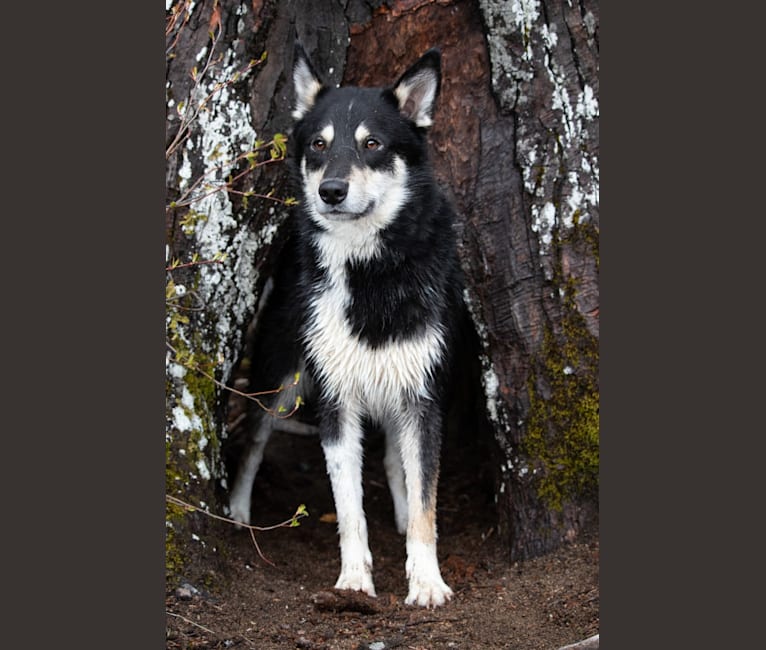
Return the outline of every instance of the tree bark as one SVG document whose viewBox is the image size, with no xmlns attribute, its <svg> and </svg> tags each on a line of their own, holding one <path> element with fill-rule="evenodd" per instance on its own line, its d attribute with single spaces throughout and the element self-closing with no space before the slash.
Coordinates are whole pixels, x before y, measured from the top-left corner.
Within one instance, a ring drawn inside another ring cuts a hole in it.
<svg viewBox="0 0 766 650">
<path fill-rule="evenodd" d="M 224 84 L 189 128 L 190 139 L 167 156 L 168 204 L 181 198 L 194 180 L 207 175 L 223 183 L 247 168 L 242 162 L 217 168 L 260 139 L 265 141 L 290 129 L 292 42 L 297 35 L 320 69 L 329 71 L 327 82 L 377 85 L 393 82 L 412 61 L 432 45 L 442 48 L 443 84 L 431 137 L 434 169 L 457 207 L 461 259 L 466 277 L 466 299 L 477 336 L 483 406 L 494 442 L 498 520 L 513 559 L 535 556 L 576 537 L 598 510 L 598 8 L 594 2 L 456 0 L 338 1 L 207 1 L 176 4 L 189 18 L 169 23 L 167 78 L 167 140 L 172 143 L 181 125 L 179 102 L 187 107 Z M 279 227 L 288 208 L 272 199 L 243 198 L 244 191 L 284 198 L 290 193 L 284 164 L 257 166 L 226 188 L 188 205 L 167 209 L 168 261 L 190 262 L 194 252 L 205 262 L 224 252 L 225 260 L 179 268 L 169 272 L 168 333 L 173 349 L 168 351 L 168 492 L 195 504 L 216 504 L 215 481 L 226 479 L 218 451 L 225 432 L 222 389 L 189 366 L 195 364 L 226 384 L 245 347 L 245 334 L 281 241 Z M 221 61 L 196 83 L 190 71 L 203 69 L 213 32 Z M 205 527 L 201 517 L 175 517 L 167 516 L 174 531 L 191 519 L 195 531 Z M 268 58 L 231 83 L 230 78 L 266 53 Z M 202 308 L 179 312 L 178 304 Z"/>
</svg>

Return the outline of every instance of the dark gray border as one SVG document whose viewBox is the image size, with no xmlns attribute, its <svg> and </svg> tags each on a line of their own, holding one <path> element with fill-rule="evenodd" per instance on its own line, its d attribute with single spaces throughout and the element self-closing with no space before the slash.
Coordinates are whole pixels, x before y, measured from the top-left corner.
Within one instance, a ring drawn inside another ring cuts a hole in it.
<svg viewBox="0 0 766 650">
<path fill-rule="evenodd" d="M 752 411 L 763 403 L 763 318 L 754 313 L 763 296 L 763 221 L 762 102 L 751 95 L 755 89 L 759 17 L 734 10 L 725 15 L 701 7 L 655 3 L 603 7 L 601 26 L 601 169 L 603 173 L 601 253 L 601 637 L 606 649 L 751 647 L 761 616 L 757 610 L 763 536 L 755 531 L 762 509 L 763 416 Z"/>
<path fill-rule="evenodd" d="M 106 9 L 104 5 L 30 5 L 25 15 L 4 13 L 6 53 L 4 60 L 4 194 L 7 201 L 3 216 L 5 382 L 3 471 L 5 481 L 4 584 L 10 605 L 4 639 L 8 647 L 164 648 L 164 345 L 163 341 L 164 63 L 164 6 L 136 3 Z"/>
</svg>

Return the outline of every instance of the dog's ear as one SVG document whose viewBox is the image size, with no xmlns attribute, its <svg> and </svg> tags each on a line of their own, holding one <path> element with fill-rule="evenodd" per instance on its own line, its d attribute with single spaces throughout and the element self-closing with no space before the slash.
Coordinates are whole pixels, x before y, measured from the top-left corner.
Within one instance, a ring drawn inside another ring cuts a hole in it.
<svg viewBox="0 0 766 650">
<path fill-rule="evenodd" d="M 302 45 L 296 40 L 294 48 L 294 56 L 292 77 L 294 90 L 295 104 L 292 116 L 297 120 L 301 119 L 312 107 L 318 93 L 323 85 L 315 71 Z"/>
<path fill-rule="evenodd" d="M 438 49 L 432 48 L 426 52 L 423 56 L 402 75 L 393 88 L 393 92 L 397 99 L 402 114 L 414 121 L 417 126 L 425 128 L 430 127 L 433 121 L 433 115 L 436 99 L 440 90 L 441 76 L 441 56 Z"/>
</svg>

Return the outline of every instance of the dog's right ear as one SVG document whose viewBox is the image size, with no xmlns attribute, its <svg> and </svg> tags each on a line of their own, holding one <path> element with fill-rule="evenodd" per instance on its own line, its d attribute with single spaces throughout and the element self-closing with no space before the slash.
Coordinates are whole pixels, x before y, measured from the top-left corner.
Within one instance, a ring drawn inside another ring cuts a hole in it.
<svg viewBox="0 0 766 650">
<path fill-rule="evenodd" d="M 294 48 L 294 58 L 292 75 L 295 100 L 295 104 L 292 116 L 297 120 L 301 119 L 313 106 L 317 96 L 323 85 L 315 71 L 302 45 L 296 40 Z"/>
</svg>

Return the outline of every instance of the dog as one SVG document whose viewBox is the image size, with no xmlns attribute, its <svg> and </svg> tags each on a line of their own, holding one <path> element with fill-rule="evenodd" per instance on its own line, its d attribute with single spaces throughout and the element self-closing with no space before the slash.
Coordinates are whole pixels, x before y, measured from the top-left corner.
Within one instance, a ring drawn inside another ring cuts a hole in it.
<svg viewBox="0 0 766 650">
<path fill-rule="evenodd" d="M 301 423 L 277 418 L 294 410 L 299 396 L 314 394 L 317 425 L 336 508 L 340 551 L 340 575 L 334 587 L 375 595 L 362 488 L 364 422 L 375 422 L 385 433 L 384 467 L 393 501 L 397 531 L 406 536 L 407 605 L 442 606 L 454 593 L 442 578 L 437 557 L 436 501 L 447 385 L 462 303 L 462 279 L 454 229 L 455 211 L 436 182 L 429 159 L 427 138 L 441 84 L 441 55 L 438 49 L 427 50 L 391 87 L 327 86 L 316 72 L 303 47 L 296 42 L 292 78 L 295 98 L 288 159 L 297 188 L 298 206 L 291 216 L 290 229 L 265 306 L 259 309 L 252 353 L 253 382 L 282 387 L 264 408 L 256 407 L 248 447 L 241 456 L 229 501 L 230 516 L 237 521 L 249 524 L 252 485 L 270 435 L 277 424 L 283 429 L 300 428 Z M 277 332 L 283 343 L 277 344 L 268 334 Z"/>
</svg>

